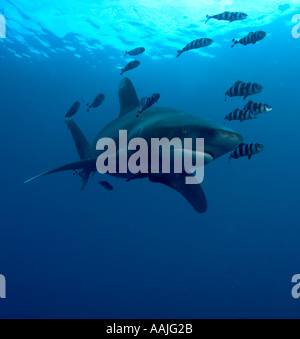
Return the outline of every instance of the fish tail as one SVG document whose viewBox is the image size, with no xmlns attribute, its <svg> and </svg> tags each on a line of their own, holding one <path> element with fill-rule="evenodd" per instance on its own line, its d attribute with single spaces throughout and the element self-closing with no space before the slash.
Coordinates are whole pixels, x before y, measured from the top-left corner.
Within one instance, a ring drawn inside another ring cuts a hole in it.
<svg viewBox="0 0 300 339">
<path fill-rule="evenodd" d="M 234 43 L 231 47 L 231 48 L 236 47 L 234 46 L 239 43 L 238 42 L 236 39 L 233 39 L 232 42 Z"/>
<path fill-rule="evenodd" d="M 211 16 L 207 15 L 206 18 L 205 25 L 211 18 Z"/>
<path fill-rule="evenodd" d="M 127 56 L 128 52 L 129 51 L 126 51 L 124 57 Z"/>
<path fill-rule="evenodd" d="M 177 58 L 179 58 L 182 53 L 182 52 L 183 51 L 179 50 L 176 52 L 178 53 Z"/>
</svg>

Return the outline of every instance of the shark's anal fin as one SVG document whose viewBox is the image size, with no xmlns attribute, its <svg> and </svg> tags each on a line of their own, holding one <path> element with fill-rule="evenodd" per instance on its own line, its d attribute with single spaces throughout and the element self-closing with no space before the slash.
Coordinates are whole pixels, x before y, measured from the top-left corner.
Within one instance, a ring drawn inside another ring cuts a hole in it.
<svg viewBox="0 0 300 339">
<path fill-rule="evenodd" d="M 76 146 L 80 159 L 83 160 L 88 159 L 90 154 L 90 145 L 86 138 L 80 129 L 77 125 L 73 120 L 67 120 L 66 123 L 69 129 L 70 130 Z"/>
<path fill-rule="evenodd" d="M 150 181 L 154 183 L 161 183 L 175 190 L 185 197 L 189 203 L 193 206 L 196 211 L 200 213 L 206 213 L 208 206 L 206 197 L 204 192 L 200 184 L 198 185 L 186 185 L 186 175 L 154 175 L 150 177 Z"/>
<path fill-rule="evenodd" d="M 119 94 L 120 108 L 121 106 L 120 113 L 120 117 L 124 116 L 128 113 L 133 111 L 138 108 L 139 108 L 140 105 L 136 91 L 132 83 L 128 78 L 124 78 L 121 82 L 119 88 Z"/>
</svg>

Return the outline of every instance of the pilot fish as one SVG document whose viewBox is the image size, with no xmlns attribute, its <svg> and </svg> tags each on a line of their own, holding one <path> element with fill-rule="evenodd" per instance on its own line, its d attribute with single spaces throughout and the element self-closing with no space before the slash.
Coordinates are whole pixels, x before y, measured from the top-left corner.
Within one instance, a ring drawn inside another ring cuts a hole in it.
<svg viewBox="0 0 300 339">
<path fill-rule="evenodd" d="M 206 38 L 202 38 L 193 41 L 187 45 L 184 49 L 178 51 L 177 59 L 182 53 L 189 51 L 190 50 L 197 49 L 210 46 L 214 41 L 211 39 Z"/>
<path fill-rule="evenodd" d="M 65 119 L 68 119 L 74 116 L 78 111 L 81 105 L 80 102 L 75 102 L 68 111 L 65 116 Z"/>
<path fill-rule="evenodd" d="M 160 94 L 156 93 L 157 94 L 153 94 L 151 97 L 147 98 L 143 98 L 141 101 L 141 109 L 137 112 L 140 114 L 147 110 L 148 109 L 156 103 L 157 103 L 160 98 Z"/>
<path fill-rule="evenodd" d="M 145 48 L 141 47 L 134 49 L 130 51 L 126 51 L 125 53 L 125 57 L 127 55 L 133 56 L 136 56 L 144 53 L 145 52 Z"/>
<path fill-rule="evenodd" d="M 269 105 L 261 103 L 254 103 L 253 101 L 249 101 L 244 108 L 244 109 L 254 111 L 252 112 L 263 113 L 271 112 L 274 109 Z"/>
<path fill-rule="evenodd" d="M 225 120 L 232 121 L 239 121 L 243 122 L 247 120 L 250 120 L 255 119 L 258 117 L 258 113 L 252 112 L 254 111 L 236 109 L 236 110 L 231 113 L 225 117 Z"/>
<path fill-rule="evenodd" d="M 127 72 L 136 68 L 141 65 L 140 61 L 135 60 L 131 62 L 130 62 L 122 69 L 121 76 L 126 72 Z"/>
<path fill-rule="evenodd" d="M 241 96 L 245 98 L 244 99 L 245 101 L 248 96 L 257 94 L 263 91 L 263 87 L 260 85 L 256 83 L 244 83 L 241 81 L 237 81 L 225 94 L 225 101 L 227 101 L 227 96 L 231 97 L 229 98 Z"/>
<path fill-rule="evenodd" d="M 91 104 L 93 105 L 87 104 L 88 107 L 87 112 L 89 112 L 91 108 L 97 108 L 103 103 L 105 99 L 105 95 L 103 94 L 99 94 L 95 99 L 93 103 Z"/>
<path fill-rule="evenodd" d="M 221 21 L 227 21 L 232 22 L 237 21 L 244 20 L 248 18 L 248 15 L 244 13 L 238 12 L 229 12 L 227 11 L 220 14 L 212 16 L 207 15 L 207 19 L 205 23 L 206 23 L 211 19 L 215 19 Z"/>
<path fill-rule="evenodd" d="M 108 183 L 109 182 L 104 181 L 100 181 L 99 184 L 104 188 L 109 191 L 113 191 L 114 190 L 113 186 Z"/>
<path fill-rule="evenodd" d="M 244 46 L 251 44 L 255 44 L 260 41 L 264 39 L 267 35 L 267 33 L 263 31 L 259 31 L 257 32 L 252 32 L 250 33 L 245 37 L 239 40 L 233 39 L 232 41 L 235 43 L 232 45 L 232 49 L 235 45 L 239 44 L 246 45 Z"/>
<path fill-rule="evenodd" d="M 257 144 L 251 143 L 253 144 L 242 144 L 231 154 L 229 160 L 229 164 L 231 161 L 231 159 L 238 159 L 242 157 L 248 157 L 249 160 L 251 160 L 252 156 L 257 154 L 263 152 L 264 148 L 264 146 L 260 144 L 256 143 Z"/>
</svg>

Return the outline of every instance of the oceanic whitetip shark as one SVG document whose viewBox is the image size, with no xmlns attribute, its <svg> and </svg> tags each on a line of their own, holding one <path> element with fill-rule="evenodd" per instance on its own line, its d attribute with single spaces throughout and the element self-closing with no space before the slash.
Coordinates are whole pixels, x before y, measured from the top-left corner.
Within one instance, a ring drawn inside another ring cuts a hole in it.
<svg viewBox="0 0 300 339">
<path fill-rule="evenodd" d="M 132 83 L 128 78 L 124 78 L 121 82 L 119 88 L 119 99 L 121 108 L 119 117 L 100 131 L 96 137 L 93 143 L 90 144 L 82 132 L 73 120 L 68 120 L 67 123 L 73 137 L 81 161 L 69 164 L 63 166 L 39 175 L 25 182 L 27 183 L 43 176 L 59 172 L 73 170 L 82 170 L 82 190 L 85 187 L 91 174 L 97 172 L 96 162 L 101 152 L 96 150 L 96 146 L 99 140 L 103 138 L 112 138 L 118 145 L 119 133 L 120 129 L 128 131 L 128 139 L 139 138 L 143 138 L 150 143 L 151 138 L 167 138 L 171 140 L 178 137 L 183 142 L 184 138 L 204 138 L 205 141 L 204 156 L 205 165 L 222 156 L 235 150 L 243 141 L 242 136 L 236 132 L 222 125 L 190 114 L 183 111 L 167 108 L 154 107 L 150 108 L 137 119 L 137 113 L 140 108 L 140 103 L 134 87 Z M 203 213 L 207 211 L 207 201 L 201 185 L 186 185 L 186 174 L 147 174 L 135 175 L 128 173 L 128 175 L 114 174 L 114 176 L 120 177 L 128 180 L 128 181 L 139 178 L 147 178 L 154 183 L 161 183 L 177 191 L 184 196 L 197 212 Z"/>
</svg>

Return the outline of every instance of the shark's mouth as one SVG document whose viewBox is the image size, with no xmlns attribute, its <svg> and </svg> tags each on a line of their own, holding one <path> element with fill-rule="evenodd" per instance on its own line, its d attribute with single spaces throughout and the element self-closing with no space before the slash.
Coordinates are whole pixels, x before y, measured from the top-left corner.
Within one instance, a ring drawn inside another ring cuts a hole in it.
<svg viewBox="0 0 300 339">
<path fill-rule="evenodd" d="M 211 161 L 215 160 L 214 159 L 215 158 L 213 153 L 209 152 L 205 152 L 205 155 L 206 153 L 207 157 L 211 157 L 212 159 Z"/>
</svg>

